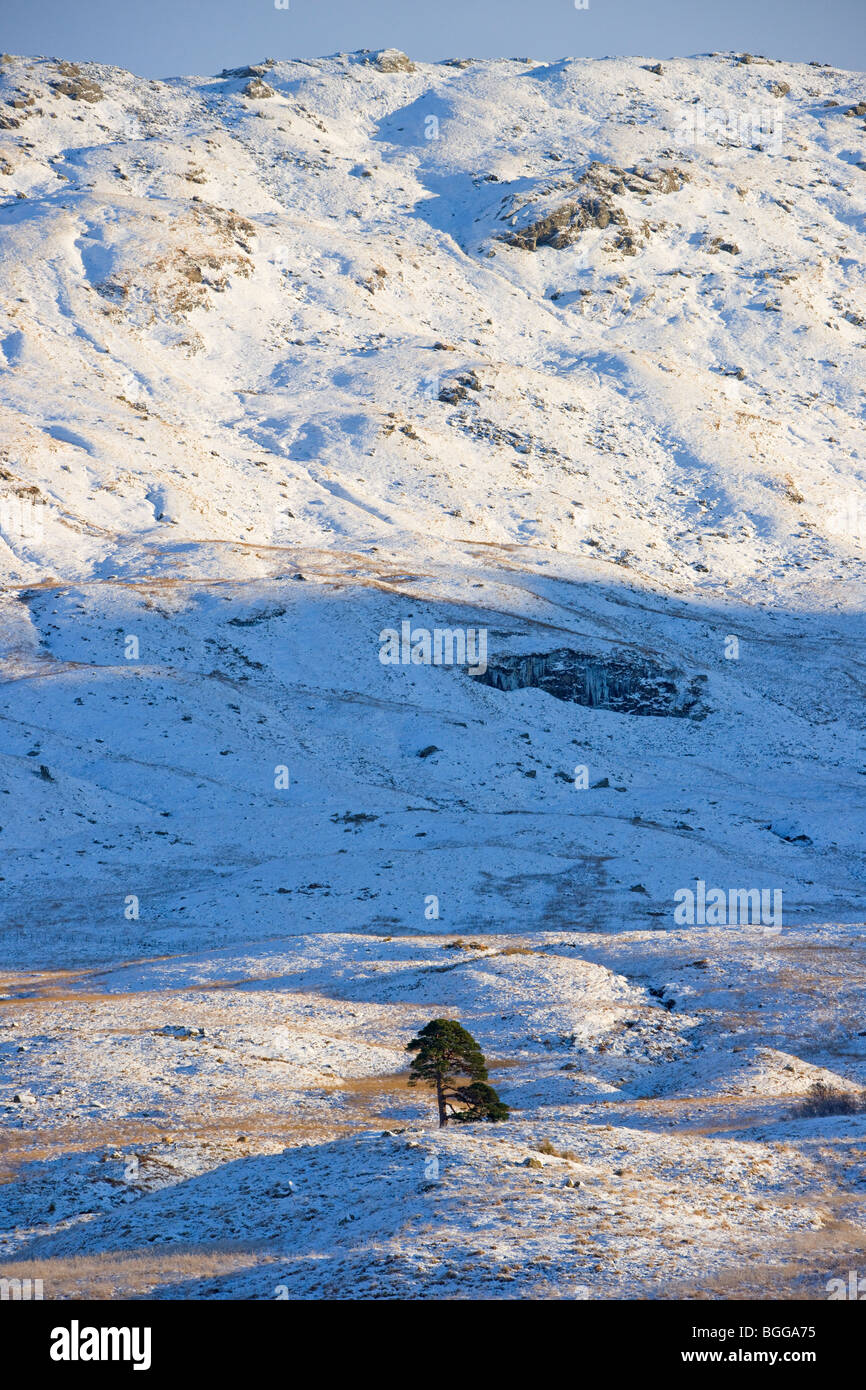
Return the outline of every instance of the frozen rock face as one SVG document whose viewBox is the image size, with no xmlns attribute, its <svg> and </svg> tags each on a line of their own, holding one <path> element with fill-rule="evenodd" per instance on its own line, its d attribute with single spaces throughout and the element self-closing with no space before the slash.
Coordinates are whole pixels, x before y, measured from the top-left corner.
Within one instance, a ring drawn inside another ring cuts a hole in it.
<svg viewBox="0 0 866 1390">
<path fill-rule="evenodd" d="M 476 677 L 480 682 L 504 691 L 534 687 L 545 691 L 559 699 L 576 703 L 592 709 L 603 709 L 632 715 L 704 718 L 709 711 L 701 700 L 702 688 L 708 677 L 699 674 L 687 683 L 680 671 L 668 670 L 648 660 L 617 654 L 606 657 L 592 656 L 561 648 L 550 653 L 510 656 L 489 662 L 486 672 Z"/>
</svg>

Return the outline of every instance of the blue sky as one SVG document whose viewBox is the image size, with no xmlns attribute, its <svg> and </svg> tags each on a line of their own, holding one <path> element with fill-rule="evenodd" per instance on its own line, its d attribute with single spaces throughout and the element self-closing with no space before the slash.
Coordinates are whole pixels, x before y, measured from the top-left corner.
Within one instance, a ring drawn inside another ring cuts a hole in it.
<svg viewBox="0 0 866 1390">
<path fill-rule="evenodd" d="M 433 61 L 449 56 L 554 58 L 565 56 L 643 55 L 659 58 L 731 49 L 798 61 L 818 60 L 861 71 L 866 65 L 866 0 L 637 0 L 588 0 L 588 9 L 578 10 L 573 0 L 289 0 L 289 9 L 278 11 L 273 0 L 22 0 L 0 0 L 0 47 L 6 51 L 114 63 L 151 77 L 210 72 L 266 57 L 306 57 L 362 48 L 399 47 L 417 59 Z"/>
</svg>

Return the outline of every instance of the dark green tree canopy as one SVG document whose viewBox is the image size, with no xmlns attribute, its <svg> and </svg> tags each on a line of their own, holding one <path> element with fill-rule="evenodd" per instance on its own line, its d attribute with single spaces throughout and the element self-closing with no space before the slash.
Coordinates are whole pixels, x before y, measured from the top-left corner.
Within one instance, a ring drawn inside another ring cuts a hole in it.
<svg viewBox="0 0 866 1390">
<path fill-rule="evenodd" d="M 484 1056 L 477 1042 L 463 1026 L 451 1019 L 433 1019 L 407 1044 L 407 1051 L 416 1053 L 410 1065 L 409 1085 L 424 1083 L 435 1087 L 440 1127 L 445 1127 L 450 1117 L 463 1122 L 505 1120 L 510 1112 L 494 1089 L 487 1084 L 487 1071 Z M 458 1078 L 467 1078 L 470 1084 L 458 1085 Z M 455 1109 L 455 1103 L 464 1108 Z"/>
<path fill-rule="evenodd" d="M 420 1080 L 432 1080 L 438 1074 L 453 1080 L 456 1075 L 467 1075 L 473 1080 L 486 1080 L 488 1074 L 480 1047 L 472 1035 L 457 1022 L 449 1019 L 434 1019 L 423 1028 L 407 1046 L 407 1050 L 417 1053 L 411 1064 L 410 1085 Z"/>
<path fill-rule="evenodd" d="M 479 1081 L 462 1088 L 459 1094 L 460 1101 L 469 1107 L 465 1110 L 452 1116 L 457 1123 L 470 1123 L 482 1121 L 495 1122 L 507 1120 L 509 1113 L 509 1107 L 501 1101 L 495 1089 L 485 1082 Z"/>
</svg>

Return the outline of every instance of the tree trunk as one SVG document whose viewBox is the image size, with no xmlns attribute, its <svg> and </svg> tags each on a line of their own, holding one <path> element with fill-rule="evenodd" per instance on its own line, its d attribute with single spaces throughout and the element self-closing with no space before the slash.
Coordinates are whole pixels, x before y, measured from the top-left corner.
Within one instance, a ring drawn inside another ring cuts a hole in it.
<svg viewBox="0 0 866 1390">
<path fill-rule="evenodd" d="M 447 1114 L 445 1096 L 441 1077 L 437 1076 L 436 1081 L 436 1094 L 440 1128 L 446 1126 L 448 1118 Z"/>
</svg>

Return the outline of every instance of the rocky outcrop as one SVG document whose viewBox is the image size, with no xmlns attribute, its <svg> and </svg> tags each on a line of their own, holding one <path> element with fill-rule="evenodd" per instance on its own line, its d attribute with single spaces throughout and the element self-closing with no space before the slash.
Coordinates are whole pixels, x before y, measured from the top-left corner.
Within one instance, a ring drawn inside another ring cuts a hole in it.
<svg viewBox="0 0 866 1390">
<path fill-rule="evenodd" d="M 104 92 L 98 84 L 83 74 L 81 68 L 76 64 L 60 60 L 56 66 L 62 78 L 49 84 L 55 96 L 65 96 L 71 99 L 84 101 L 92 104 L 104 99 Z"/>
<path fill-rule="evenodd" d="M 411 73 L 416 71 L 416 66 L 404 52 L 390 48 L 372 54 L 366 59 L 382 73 L 393 73 L 402 72 Z"/>
<path fill-rule="evenodd" d="M 251 78 L 245 85 L 243 89 L 243 95 L 253 99 L 265 99 L 275 96 L 274 88 L 257 76 Z"/>
<path fill-rule="evenodd" d="M 676 668 L 664 668 L 648 658 L 617 652 L 602 656 L 559 648 L 549 653 L 509 655 L 490 661 L 486 671 L 474 679 L 503 691 L 536 687 L 560 699 L 588 707 L 629 714 L 703 719 L 709 711 L 702 698 L 706 677 L 698 675 L 689 680 Z"/>
<path fill-rule="evenodd" d="M 576 242 L 586 229 L 592 227 L 603 229 L 612 226 L 618 231 L 612 245 L 627 254 L 635 254 L 643 243 L 630 225 L 624 212 L 612 199 L 631 193 L 644 197 L 654 194 L 666 194 L 680 190 L 689 176 L 678 168 L 661 167 L 653 169 L 623 169 L 595 161 L 573 185 L 578 192 L 543 216 L 515 231 L 502 234 L 501 239 L 513 246 L 533 251 L 544 244 L 560 250 Z M 643 222 L 640 231 L 645 239 L 649 234 L 649 227 Z"/>
</svg>

